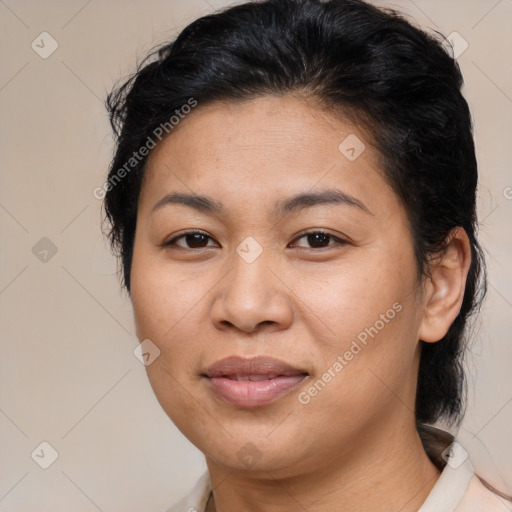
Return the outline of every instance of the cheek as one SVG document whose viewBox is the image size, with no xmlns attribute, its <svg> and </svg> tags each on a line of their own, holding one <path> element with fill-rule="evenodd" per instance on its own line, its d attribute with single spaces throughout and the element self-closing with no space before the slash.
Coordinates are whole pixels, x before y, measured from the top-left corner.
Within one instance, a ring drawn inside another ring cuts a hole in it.
<svg viewBox="0 0 512 512">
<path fill-rule="evenodd" d="M 201 353 L 201 340 L 198 326 L 204 325 L 197 316 L 200 297 L 205 293 L 199 279 L 194 281 L 159 260 L 142 249 L 134 251 L 131 276 L 131 297 L 138 340 L 149 339 L 159 348 L 160 354 L 146 369 L 150 384 L 159 403 L 179 429 L 185 432 L 193 430 L 190 425 L 191 418 L 195 418 L 194 425 L 199 422 L 196 403 L 190 399 L 190 390 L 195 383 L 194 377 L 197 366 L 197 355 Z"/>
<path fill-rule="evenodd" d="M 325 443 L 321 440 L 327 454 L 333 437 L 341 437 L 346 440 L 353 439 L 367 426 L 376 425 L 406 408 L 413 412 L 416 380 L 415 353 L 416 342 L 410 334 L 414 329 L 408 311 L 409 306 L 397 302 L 383 309 L 384 321 L 378 316 L 362 310 L 359 318 L 340 316 L 337 331 L 340 335 L 327 344 L 317 345 L 317 352 L 312 355 L 318 361 L 323 360 L 323 367 L 298 394 L 299 411 L 305 422 L 324 432 Z M 308 424 L 310 432 L 313 427 Z"/>
<path fill-rule="evenodd" d="M 193 322 L 201 299 L 212 285 L 198 273 L 192 274 L 183 272 L 181 267 L 167 263 L 163 257 L 152 255 L 148 249 L 135 247 L 131 273 L 131 297 L 135 320 L 139 339 L 154 338 L 156 342 L 164 343 L 174 338 L 173 334 Z"/>
<path fill-rule="evenodd" d="M 381 251 L 366 258 L 356 258 L 345 264 L 340 272 L 334 272 L 325 279 L 309 274 L 307 279 L 295 280 L 302 285 L 298 294 L 305 302 L 304 313 L 308 317 L 307 324 L 312 328 L 311 337 L 315 340 L 314 359 L 323 362 L 322 374 L 314 376 L 321 381 L 304 399 L 312 398 L 321 392 L 323 398 L 317 401 L 337 407 L 345 407 L 355 412 L 362 403 L 372 403 L 374 407 L 380 408 L 378 401 L 392 394 L 390 389 L 409 388 L 414 376 L 413 362 L 417 345 L 418 319 L 418 303 L 415 291 L 415 270 L 413 257 L 402 257 Z M 319 416 L 325 413 L 318 409 Z"/>
<path fill-rule="evenodd" d="M 358 335 L 376 324 L 379 331 L 390 330 L 389 325 L 398 328 L 401 324 L 394 318 L 399 316 L 396 310 L 407 306 L 408 316 L 414 307 L 414 276 L 410 264 L 376 251 L 372 254 L 356 254 L 342 261 L 339 266 L 326 272 L 320 268 L 299 272 L 289 276 L 288 281 L 292 283 L 294 292 L 298 298 L 297 307 L 301 308 L 308 324 L 314 324 L 317 334 L 323 333 L 319 340 L 323 340 L 334 348 L 340 348 L 339 341 L 355 339 Z M 311 337 L 316 338 L 313 331 Z M 393 308 L 394 303 L 400 304 Z"/>
</svg>

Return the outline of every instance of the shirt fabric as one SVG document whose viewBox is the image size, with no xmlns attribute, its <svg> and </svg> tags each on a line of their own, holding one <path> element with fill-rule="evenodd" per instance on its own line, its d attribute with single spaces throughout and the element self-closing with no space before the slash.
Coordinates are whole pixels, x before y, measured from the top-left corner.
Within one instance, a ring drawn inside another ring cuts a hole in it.
<svg viewBox="0 0 512 512">
<path fill-rule="evenodd" d="M 454 442 L 448 460 L 438 480 L 418 512 L 512 512 L 512 503 L 506 501 L 483 485 L 479 478 L 475 474 L 470 459 L 467 453 L 458 442 Z M 211 483 L 207 470 L 201 476 L 191 491 L 181 500 L 166 512 L 205 512 L 206 507 L 211 490 Z"/>
</svg>

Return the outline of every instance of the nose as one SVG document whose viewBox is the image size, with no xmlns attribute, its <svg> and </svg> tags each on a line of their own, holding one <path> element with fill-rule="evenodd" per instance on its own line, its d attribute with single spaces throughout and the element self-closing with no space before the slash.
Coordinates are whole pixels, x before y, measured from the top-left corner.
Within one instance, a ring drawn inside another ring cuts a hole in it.
<svg viewBox="0 0 512 512">
<path fill-rule="evenodd" d="M 293 320 L 293 310 L 291 296 L 290 285 L 280 276 L 279 267 L 276 263 L 271 261 L 271 255 L 265 250 L 256 260 L 249 263 L 242 258 L 235 252 L 231 260 L 231 270 L 216 288 L 217 294 L 212 305 L 211 316 L 213 324 L 220 330 L 238 330 L 247 333 L 253 333 L 260 330 L 268 333 L 288 328 Z"/>
</svg>

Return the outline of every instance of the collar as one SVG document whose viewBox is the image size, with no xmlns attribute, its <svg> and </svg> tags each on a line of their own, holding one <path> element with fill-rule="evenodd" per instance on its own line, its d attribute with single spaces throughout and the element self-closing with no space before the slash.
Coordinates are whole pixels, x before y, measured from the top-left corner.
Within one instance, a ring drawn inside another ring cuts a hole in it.
<svg viewBox="0 0 512 512">
<path fill-rule="evenodd" d="M 456 508 L 463 498 L 474 475 L 474 470 L 467 452 L 455 439 L 452 444 L 445 448 L 441 455 L 446 460 L 446 464 L 439 478 L 424 503 L 417 512 L 450 512 L 456 509 Z"/>
</svg>

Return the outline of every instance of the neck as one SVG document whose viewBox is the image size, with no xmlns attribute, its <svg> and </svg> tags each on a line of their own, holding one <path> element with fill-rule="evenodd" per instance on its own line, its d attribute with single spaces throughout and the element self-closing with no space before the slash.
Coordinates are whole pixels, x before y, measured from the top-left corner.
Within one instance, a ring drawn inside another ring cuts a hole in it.
<svg viewBox="0 0 512 512">
<path fill-rule="evenodd" d="M 349 449 L 344 448 L 328 455 L 331 459 L 327 462 L 325 456 L 313 467 L 306 471 L 302 470 L 284 475 L 277 471 L 236 471 L 218 465 L 207 458 L 208 467 L 213 489 L 213 497 L 207 511 L 228 512 L 233 510 L 257 512 L 295 512 L 299 510 L 322 510 L 326 512 L 339 512 L 359 510 L 378 510 L 382 512 L 416 512 L 421 506 L 437 481 L 440 471 L 427 456 L 413 421 L 399 427 L 387 428 L 381 423 L 358 435 L 356 440 Z"/>
</svg>

